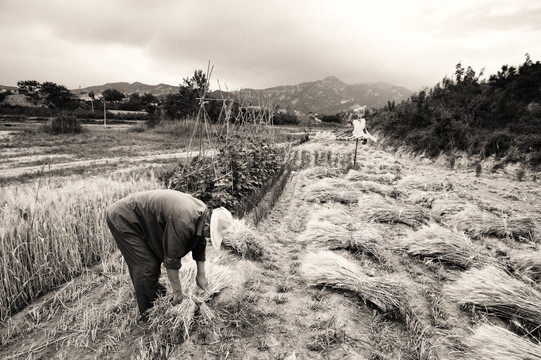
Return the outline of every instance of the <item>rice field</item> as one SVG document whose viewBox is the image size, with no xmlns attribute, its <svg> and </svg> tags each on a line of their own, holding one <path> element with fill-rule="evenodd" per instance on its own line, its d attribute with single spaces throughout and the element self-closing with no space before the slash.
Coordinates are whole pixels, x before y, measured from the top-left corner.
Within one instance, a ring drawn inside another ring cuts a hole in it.
<svg viewBox="0 0 541 360">
<path fill-rule="evenodd" d="M 328 132 L 292 149 L 293 170 L 277 203 L 257 225 L 247 219 L 235 221 L 234 231 L 225 238 L 220 251 L 207 247 L 207 272 L 211 293 L 205 295 L 195 286 L 195 266 L 189 255 L 182 261 L 181 280 L 186 297 L 179 305 L 171 305 L 171 290 L 164 270 L 159 281 L 168 289 L 155 303 L 148 326 L 141 326 L 127 268 L 117 251 L 103 220 L 107 205 L 131 192 L 161 187 L 152 173 L 115 173 L 84 179 L 42 179 L 36 182 L 0 188 L 0 359 L 98 358 L 120 359 L 540 359 L 541 309 L 539 226 L 541 195 L 534 181 L 518 181 L 503 173 L 475 175 L 473 169 L 460 168 L 453 170 L 370 144 L 359 148 L 357 169 L 352 167 L 354 143 L 337 139 Z"/>
</svg>

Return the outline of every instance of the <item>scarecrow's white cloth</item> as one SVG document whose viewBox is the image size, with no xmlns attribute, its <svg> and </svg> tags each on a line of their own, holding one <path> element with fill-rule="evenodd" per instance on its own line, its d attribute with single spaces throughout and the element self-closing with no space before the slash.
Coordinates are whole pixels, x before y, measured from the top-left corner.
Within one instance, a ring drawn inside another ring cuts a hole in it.
<svg viewBox="0 0 541 360">
<path fill-rule="evenodd" d="M 366 121 L 363 117 L 359 120 L 353 120 L 353 125 L 354 127 L 352 135 L 356 138 L 365 138 L 373 140 L 375 142 L 377 142 L 377 138 L 376 138 L 369 134 L 367 130 L 366 129 Z"/>
</svg>

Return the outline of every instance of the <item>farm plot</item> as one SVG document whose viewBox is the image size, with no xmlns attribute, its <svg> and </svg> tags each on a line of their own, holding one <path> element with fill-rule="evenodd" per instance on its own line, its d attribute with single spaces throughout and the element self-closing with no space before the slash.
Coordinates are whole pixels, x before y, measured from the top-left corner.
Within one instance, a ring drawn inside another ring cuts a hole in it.
<svg viewBox="0 0 541 360">
<path fill-rule="evenodd" d="M 295 167 L 276 206 L 256 227 L 249 222 L 239 222 L 219 253 L 209 248 L 208 271 L 212 295 L 206 298 L 193 285 L 193 265 L 188 261 L 183 264 L 182 276 L 188 299 L 175 307 L 170 306 L 167 295 L 156 304 L 148 328 L 139 328 L 131 285 L 124 265 L 119 257 L 110 257 L 99 271 L 87 271 L 3 322 L 0 332 L 2 358 L 109 358 L 326 359 L 344 358 L 351 359 L 504 359 L 539 358 L 541 292 L 538 285 L 540 264 L 530 254 L 539 252 L 538 237 L 539 195 L 533 182 L 515 182 L 499 174 L 476 177 L 474 172 L 448 170 L 405 157 L 401 158 L 374 147 L 364 147 L 359 153 L 357 170 L 350 169 L 354 144 L 325 139 L 300 145 L 292 156 Z M 465 210 L 479 215 L 462 222 Z M 512 219 L 526 219 L 514 230 Z M 512 188 L 514 197 L 507 196 Z"/>
</svg>

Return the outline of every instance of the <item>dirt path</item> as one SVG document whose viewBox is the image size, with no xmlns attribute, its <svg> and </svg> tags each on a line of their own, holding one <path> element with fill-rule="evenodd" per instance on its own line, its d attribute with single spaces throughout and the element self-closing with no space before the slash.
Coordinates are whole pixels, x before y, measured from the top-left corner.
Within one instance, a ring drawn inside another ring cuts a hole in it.
<svg viewBox="0 0 541 360">
<path fill-rule="evenodd" d="M 45 174 L 52 171 L 64 170 L 82 167 L 96 167 L 108 165 L 119 167 L 123 167 L 145 163 L 151 163 L 154 161 L 158 161 L 180 159 L 184 159 L 189 156 L 194 156 L 199 153 L 195 151 L 193 152 L 182 152 L 162 154 L 154 154 L 129 157 L 116 157 L 88 160 L 70 161 L 59 163 L 30 166 L 20 166 L 10 162 L 0 163 L 0 178 L 15 177 L 25 174 L 33 174 L 42 172 Z"/>
</svg>

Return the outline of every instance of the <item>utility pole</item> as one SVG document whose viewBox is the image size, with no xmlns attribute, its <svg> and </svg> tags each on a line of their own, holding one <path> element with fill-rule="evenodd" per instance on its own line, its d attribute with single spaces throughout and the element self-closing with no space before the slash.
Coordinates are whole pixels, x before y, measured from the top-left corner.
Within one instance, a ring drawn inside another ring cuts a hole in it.
<svg viewBox="0 0 541 360">
<path fill-rule="evenodd" d="M 105 98 L 103 98 L 104 110 L 104 125 L 105 127 L 107 123 L 106 114 L 106 103 Z"/>
</svg>

